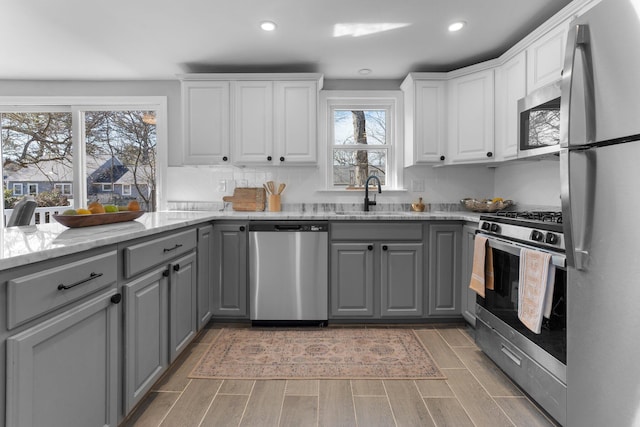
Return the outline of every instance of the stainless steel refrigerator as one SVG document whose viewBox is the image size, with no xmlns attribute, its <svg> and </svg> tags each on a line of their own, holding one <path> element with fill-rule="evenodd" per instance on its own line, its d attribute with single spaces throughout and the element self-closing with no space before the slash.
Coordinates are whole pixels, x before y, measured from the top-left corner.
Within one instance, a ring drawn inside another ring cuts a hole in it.
<svg viewBox="0 0 640 427">
<path fill-rule="evenodd" d="M 561 147 L 560 162 L 562 207 L 567 253 L 567 426 L 640 426 L 640 0 L 604 0 L 572 23 L 568 37 L 562 82 L 561 115 Z"/>
</svg>

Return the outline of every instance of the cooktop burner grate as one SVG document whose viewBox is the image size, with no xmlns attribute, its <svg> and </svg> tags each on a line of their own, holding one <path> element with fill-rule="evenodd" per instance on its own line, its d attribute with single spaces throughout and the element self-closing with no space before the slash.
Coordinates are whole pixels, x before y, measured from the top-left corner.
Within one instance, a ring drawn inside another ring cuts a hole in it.
<svg viewBox="0 0 640 427">
<path fill-rule="evenodd" d="M 562 212 L 558 211 L 498 211 L 495 215 L 508 218 L 521 219 L 545 222 L 552 222 L 562 224 Z"/>
</svg>

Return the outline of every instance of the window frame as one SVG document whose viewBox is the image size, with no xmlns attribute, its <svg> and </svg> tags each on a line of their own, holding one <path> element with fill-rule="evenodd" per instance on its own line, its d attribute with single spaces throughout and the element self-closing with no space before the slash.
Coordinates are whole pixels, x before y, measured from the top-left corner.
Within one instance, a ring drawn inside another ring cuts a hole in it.
<svg viewBox="0 0 640 427">
<path fill-rule="evenodd" d="M 60 182 L 58 183 L 54 183 L 54 187 L 53 185 L 54 190 L 59 190 L 61 195 L 68 196 L 72 196 L 73 194 L 73 184 L 71 183 L 64 183 Z M 68 187 L 69 191 L 67 192 L 63 190 L 66 188 Z"/>
<path fill-rule="evenodd" d="M 24 187 L 23 183 L 16 183 L 14 182 L 12 186 L 12 192 L 13 196 L 23 196 L 24 194 Z M 19 193 L 20 194 L 16 193 L 16 188 L 18 188 L 20 189 Z"/>
<path fill-rule="evenodd" d="M 329 191 L 344 192 L 364 191 L 364 188 L 355 190 L 333 185 L 333 149 L 342 147 L 334 144 L 334 118 L 333 111 L 338 110 L 387 110 L 385 120 L 387 144 L 383 145 L 371 145 L 366 149 L 370 150 L 383 149 L 387 150 L 385 186 L 381 187 L 387 191 L 405 191 L 403 187 L 403 160 L 404 156 L 403 141 L 403 95 L 401 91 L 389 90 L 362 90 L 354 91 L 332 90 L 326 90 L 320 92 L 320 112 L 319 117 L 320 141 L 326 145 L 320 160 L 320 167 L 325 179 L 325 190 Z M 348 149 L 354 147 L 346 144 L 343 148 Z"/>
<path fill-rule="evenodd" d="M 120 184 L 122 185 L 121 194 L 123 196 L 131 196 L 132 194 L 132 184 Z"/>
<path fill-rule="evenodd" d="M 38 195 L 39 193 L 39 187 L 38 183 L 27 183 L 27 194 L 25 195 Z M 31 191 L 31 187 L 35 187 L 35 192 L 32 193 Z"/>
<path fill-rule="evenodd" d="M 88 111 L 131 110 L 151 110 L 156 111 L 156 177 L 157 211 L 167 210 L 166 184 L 165 184 L 168 161 L 168 155 L 167 96 L 161 96 L 25 96 L 20 97 L 10 96 L 0 96 L 0 112 L 72 112 L 72 140 L 74 156 L 72 192 L 75 208 L 82 207 L 83 200 L 87 200 L 86 163 L 86 157 L 83 143 L 85 136 L 83 131 L 84 113 Z M 0 157 L 2 148 L 0 143 Z"/>
<path fill-rule="evenodd" d="M 101 192 L 114 192 L 114 185 L 110 183 L 101 183 Z"/>
</svg>

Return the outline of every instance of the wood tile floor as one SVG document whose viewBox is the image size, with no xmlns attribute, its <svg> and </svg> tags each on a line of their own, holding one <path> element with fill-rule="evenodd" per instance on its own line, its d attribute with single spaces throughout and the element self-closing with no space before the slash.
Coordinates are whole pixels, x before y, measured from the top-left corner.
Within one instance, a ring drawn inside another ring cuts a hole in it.
<svg viewBox="0 0 640 427">
<path fill-rule="evenodd" d="M 479 427 L 518 426 L 553 426 L 557 425 L 538 409 L 476 346 L 464 325 L 406 325 L 417 330 L 419 336 L 447 377 L 447 380 L 224 380 L 189 379 L 187 376 L 222 327 L 247 327 L 243 325 L 211 324 L 195 340 L 171 369 L 158 382 L 121 427 L 258 426 L 262 427 L 277 426 L 367 426 L 475 426 Z"/>
</svg>

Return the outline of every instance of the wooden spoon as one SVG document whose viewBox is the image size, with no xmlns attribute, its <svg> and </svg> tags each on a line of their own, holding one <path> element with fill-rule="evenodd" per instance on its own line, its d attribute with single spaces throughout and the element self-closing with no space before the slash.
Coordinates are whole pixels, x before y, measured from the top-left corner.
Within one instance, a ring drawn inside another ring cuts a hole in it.
<svg viewBox="0 0 640 427">
<path fill-rule="evenodd" d="M 271 194 L 271 193 L 267 185 L 265 184 L 263 184 L 263 186 L 267 194 Z"/>
<path fill-rule="evenodd" d="M 284 190 L 286 186 L 286 184 L 285 183 L 281 183 L 278 188 L 278 190 L 277 194 L 280 195 Z"/>
</svg>

